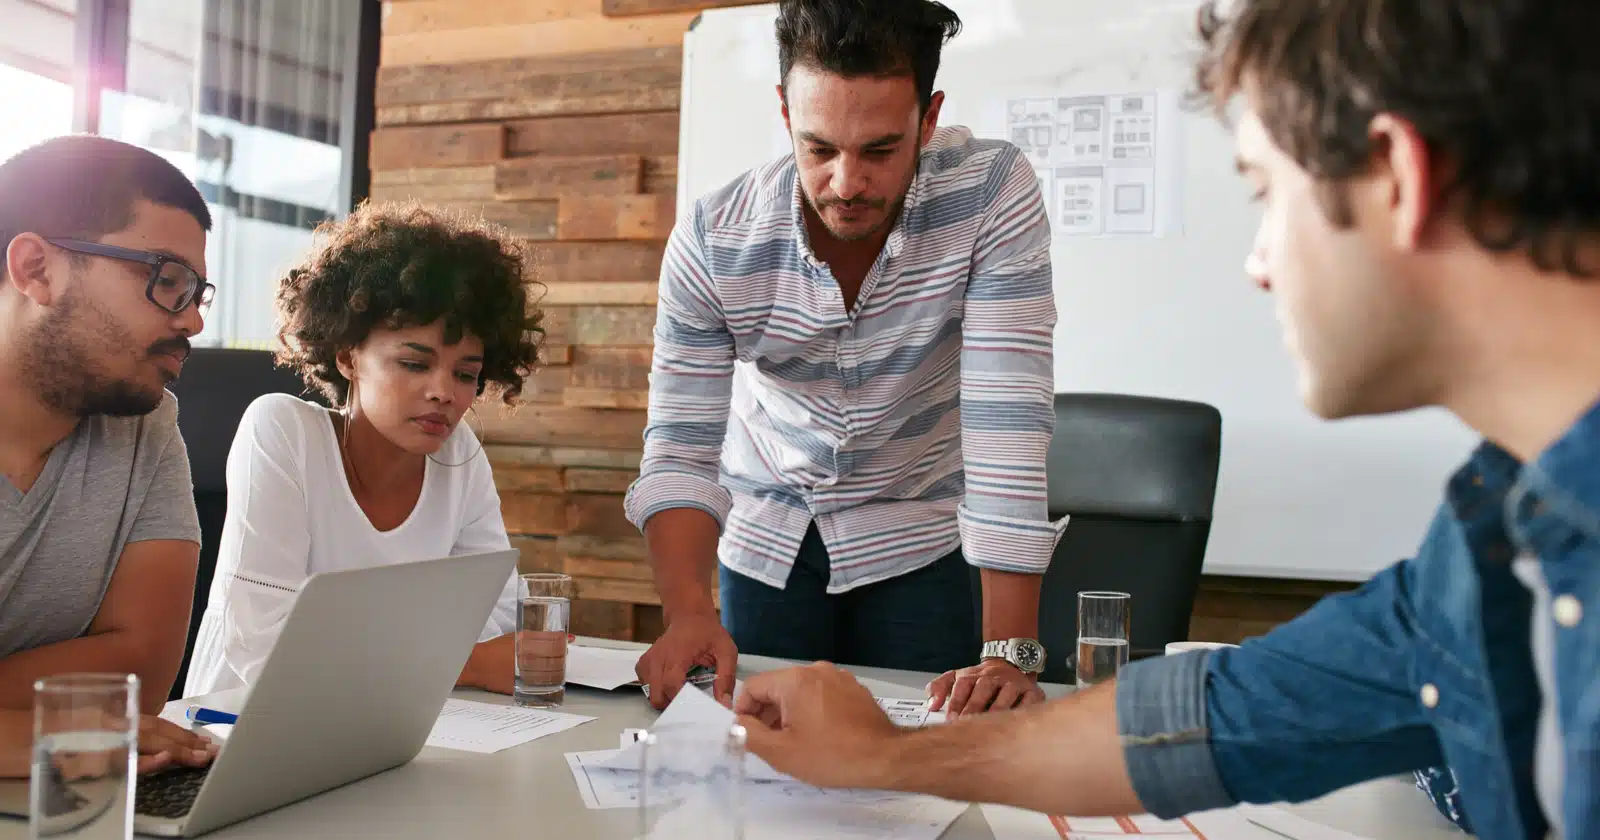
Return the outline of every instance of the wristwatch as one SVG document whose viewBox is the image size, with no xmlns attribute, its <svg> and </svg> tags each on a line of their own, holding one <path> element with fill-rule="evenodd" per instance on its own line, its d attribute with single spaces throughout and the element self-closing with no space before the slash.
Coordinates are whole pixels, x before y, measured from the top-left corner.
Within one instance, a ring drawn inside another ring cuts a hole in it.
<svg viewBox="0 0 1600 840">
<path fill-rule="evenodd" d="M 1027 674 L 1039 674 L 1045 670 L 1045 649 L 1037 640 L 1029 638 L 1014 638 L 1007 640 L 994 640 L 985 642 L 980 659 L 996 658 L 1005 660 Z"/>
</svg>

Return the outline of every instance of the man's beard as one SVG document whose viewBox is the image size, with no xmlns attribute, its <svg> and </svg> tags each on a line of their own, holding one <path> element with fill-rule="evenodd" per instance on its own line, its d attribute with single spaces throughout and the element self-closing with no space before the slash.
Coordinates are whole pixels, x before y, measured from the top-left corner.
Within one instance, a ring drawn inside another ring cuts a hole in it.
<svg viewBox="0 0 1600 840">
<path fill-rule="evenodd" d="M 157 409 L 163 397 L 163 390 L 116 378 L 97 367 L 94 360 L 130 353 L 136 344 L 131 334 L 110 313 L 78 292 L 68 292 L 23 341 L 22 360 L 26 372 L 34 380 L 40 400 L 52 410 L 67 416 L 84 417 L 98 415 L 128 417 L 145 415 Z M 180 337 L 160 343 L 167 350 L 188 342 Z"/>
<path fill-rule="evenodd" d="M 832 237 L 843 242 L 856 242 L 870 239 L 880 234 L 897 220 L 904 206 L 905 199 L 904 194 L 891 205 L 885 200 L 869 201 L 860 200 L 850 201 L 831 200 L 820 204 L 808 196 L 807 200 L 811 205 L 813 211 Z M 848 208 L 865 207 L 876 210 L 888 206 L 888 211 L 881 222 L 861 232 L 842 232 L 834 229 L 828 222 L 823 210 L 829 207 L 839 207 Z"/>
</svg>

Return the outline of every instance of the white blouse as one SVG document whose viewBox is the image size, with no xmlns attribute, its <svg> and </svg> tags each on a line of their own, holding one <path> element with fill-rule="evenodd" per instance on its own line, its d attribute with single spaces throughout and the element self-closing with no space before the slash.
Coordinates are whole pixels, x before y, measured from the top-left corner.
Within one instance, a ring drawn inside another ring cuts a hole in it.
<svg viewBox="0 0 1600 840">
<path fill-rule="evenodd" d="M 421 494 L 408 519 L 390 531 L 378 531 L 350 492 L 330 412 L 319 406 L 282 393 L 259 397 L 245 412 L 230 451 L 226 469 L 228 508 L 221 537 L 216 571 L 187 677 L 186 697 L 251 685 L 279 635 L 300 587 L 313 574 L 505 549 L 510 547 L 490 466 L 476 437 L 465 423 L 459 425 L 438 453 L 427 461 Z M 517 576 L 512 574 L 480 637 L 481 642 L 513 631 L 517 617 Z"/>
</svg>

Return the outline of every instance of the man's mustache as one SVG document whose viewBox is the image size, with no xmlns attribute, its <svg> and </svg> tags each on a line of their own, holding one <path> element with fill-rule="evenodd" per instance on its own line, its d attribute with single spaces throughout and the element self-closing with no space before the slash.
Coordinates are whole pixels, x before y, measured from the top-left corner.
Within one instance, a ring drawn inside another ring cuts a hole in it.
<svg viewBox="0 0 1600 840">
<path fill-rule="evenodd" d="M 190 341 L 185 337 L 180 336 L 175 338 L 160 341 L 152 345 L 148 351 L 151 356 L 163 354 L 173 355 L 181 361 L 186 360 L 191 351 Z"/>
<path fill-rule="evenodd" d="M 830 199 L 819 202 L 821 207 L 836 207 L 846 209 L 883 209 L 887 204 L 887 199 L 878 199 L 874 200 L 862 199 L 843 200 L 839 199 Z"/>
</svg>

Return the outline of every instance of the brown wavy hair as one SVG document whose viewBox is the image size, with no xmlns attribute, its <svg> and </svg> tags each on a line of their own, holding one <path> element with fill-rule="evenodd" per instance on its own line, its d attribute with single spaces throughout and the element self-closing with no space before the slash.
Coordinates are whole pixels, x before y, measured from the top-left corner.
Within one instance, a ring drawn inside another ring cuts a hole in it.
<svg viewBox="0 0 1600 840">
<path fill-rule="evenodd" d="M 1445 166 L 1444 196 L 1459 208 L 1477 243 L 1494 252 L 1526 251 L 1541 269 L 1586 277 L 1579 258 L 1582 237 L 1600 228 L 1600 51 L 1593 42 L 1600 29 L 1600 3 L 1593 0 L 1430 0 L 1424 3 L 1395 0 L 1214 0 L 1203 7 L 1198 26 L 1203 49 L 1197 68 L 1197 98 L 1221 109 L 1243 89 L 1273 141 L 1320 183 L 1319 204 L 1333 223 L 1347 226 L 1352 221 L 1344 184 L 1366 169 L 1375 151 L 1368 126 L 1377 114 L 1390 113 L 1410 123 Z"/>
<path fill-rule="evenodd" d="M 276 296 L 280 344 L 278 363 L 293 369 L 337 406 L 345 405 L 350 383 L 337 369 L 336 354 L 359 345 L 376 327 L 399 328 L 444 322 L 445 341 L 453 343 L 470 333 L 485 344 L 477 394 L 493 391 L 508 405 L 516 404 L 525 379 L 539 362 L 538 343 L 543 334 L 540 313 L 530 303 L 533 263 L 521 241 L 502 228 L 454 210 L 405 202 L 364 204 L 345 219 L 321 224 L 313 252 L 281 281 Z"/>
</svg>

